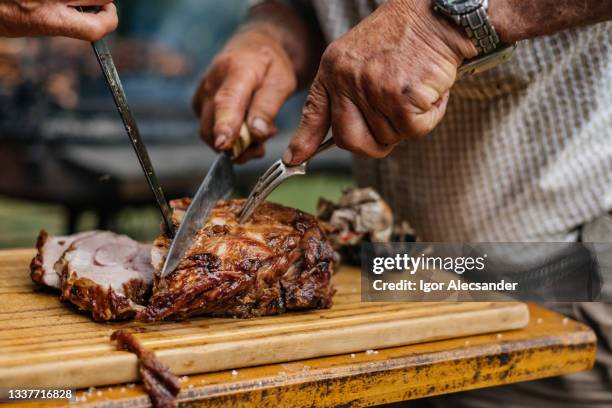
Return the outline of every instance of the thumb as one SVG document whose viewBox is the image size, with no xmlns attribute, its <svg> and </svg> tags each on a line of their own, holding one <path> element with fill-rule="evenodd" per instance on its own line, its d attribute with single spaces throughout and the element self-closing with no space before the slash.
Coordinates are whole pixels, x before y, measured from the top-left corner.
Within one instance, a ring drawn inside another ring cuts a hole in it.
<svg viewBox="0 0 612 408">
<path fill-rule="evenodd" d="M 312 85 L 304 106 L 300 123 L 296 134 L 291 141 L 288 148 L 283 155 L 282 159 L 285 164 L 290 165 L 298 165 L 309 159 L 316 151 L 318 147 L 325 137 L 330 127 L 330 107 L 329 96 L 325 87 L 317 75 Z"/>
</svg>

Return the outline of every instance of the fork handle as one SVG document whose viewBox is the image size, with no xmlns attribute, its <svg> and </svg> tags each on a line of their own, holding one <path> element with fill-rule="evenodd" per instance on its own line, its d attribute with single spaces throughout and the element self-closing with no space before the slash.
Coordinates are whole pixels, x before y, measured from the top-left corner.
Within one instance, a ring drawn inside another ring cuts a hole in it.
<svg viewBox="0 0 612 408">
<path fill-rule="evenodd" d="M 313 157 L 331 148 L 336 146 L 333 136 L 330 136 L 325 140 L 321 143 L 313 155 Z"/>
</svg>

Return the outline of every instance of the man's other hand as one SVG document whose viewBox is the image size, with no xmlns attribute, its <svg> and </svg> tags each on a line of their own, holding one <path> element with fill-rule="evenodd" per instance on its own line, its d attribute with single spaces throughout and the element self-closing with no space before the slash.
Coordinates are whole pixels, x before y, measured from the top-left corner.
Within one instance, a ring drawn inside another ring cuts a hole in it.
<svg viewBox="0 0 612 408">
<path fill-rule="evenodd" d="M 401 139 L 424 137 L 439 123 L 445 113 L 451 87 L 455 81 L 457 70 L 463 59 L 476 56 L 477 50 L 467 37 L 443 18 L 434 14 L 429 1 L 417 0 L 389 0 L 349 32 L 329 45 L 322 57 L 318 72 L 306 101 L 301 122 L 297 133 L 283 157 L 285 164 L 298 164 L 310 158 L 331 127 L 337 145 L 352 152 L 377 158 L 387 156 Z"/>
<path fill-rule="evenodd" d="M 229 149 L 237 139 L 241 125 L 245 121 L 255 142 L 239 158 L 240 163 L 264 155 L 263 142 L 275 134 L 277 130 L 274 125 L 274 120 L 283 104 L 297 88 L 297 80 L 295 69 L 287 52 L 275 36 L 270 35 L 264 30 L 249 30 L 237 33 L 215 58 L 203 77 L 193 99 L 193 109 L 200 117 L 200 135 L 205 142 L 218 151 Z"/>
<path fill-rule="evenodd" d="M 95 41 L 114 31 L 118 23 L 117 11 L 111 0 L 0 0 L 0 35 L 8 37 L 35 36 L 64 36 L 89 41 Z M 87 13 L 77 10 L 81 6 L 99 6 L 100 10 L 95 13 Z"/>
</svg>

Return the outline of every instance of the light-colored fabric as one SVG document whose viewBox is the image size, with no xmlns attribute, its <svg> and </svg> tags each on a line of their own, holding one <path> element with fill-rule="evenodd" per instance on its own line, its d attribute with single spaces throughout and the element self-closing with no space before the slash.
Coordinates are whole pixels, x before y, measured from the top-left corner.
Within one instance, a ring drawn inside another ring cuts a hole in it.
<svg viewBox="0 0 612 408">
<path fill-rule="evenodd" d="M 408 220 L 424 241 L 573 241 L 577 239 L 577 228 L 612 209 L 612 21 L 522 42 L 510 62 L 477 76 L 462 79 L 453 87 L 447 113 L 441 124 L 427 137 L 419 141 L 405 141 L 385 160 L 356 159 L 355 172 L 360 184 L 374 186 L 388 200 L 398 217 Z M 312 0 L 324 33 L 330 41 L 341 35 L 370 13 L 382 1 L 368 0 Z"/>
<path fill-rule="evenodd" d="M 479 390 L 426 399 L 414 404 L 405 404 L 411 408 L 486 408 L 494 406 L 498 408 L 559 408 L 612 408 L 612 303 L 569 303 L 547 304 L 546 307 L 551 308 L 573 319 L 581 321 L 592 327 L 598 338 L 596 362 L 593 369 L 568 375 L 492 388 L 488 388 Z M 612 242 L 612 216 L 604 215 L 585 225 L 581 230 L 579 239 L 584 242 Z M 602 266 L 602 270 L 609 270 L 612 265 L 612 258 L 607 245 L 605 251 L 597 253 L 598 261 Z"/>
<path fill-rule="evenodd" d="M 397 216 L 409 221 L 424 241 L 577 241 L 612 241 L 609 216 L 597 219 L 612 209 L 612 21 L 582 28 L 572 29 L 521 43 L 510 62 L 477 76 L 464 78 L 453 87 L 447 113 L 441 124 L 426 138 L 417 142 L 403 142 L 386 160 L 356 159 L 354 171 L 361 186 L 374 186 L 392 206 Z M 575 303 L 557 306 L 566 314 L 589 324 L 598 334 L 599 348 L 596 367 L 590 371 L 554 378 L 406 403 L 407 407 L 559 407 L 612 407 L 612 305 L 603 303 Z M 317 12 L 322 29 L 329 41 L 339 37 L 371 12 L 382 0 L 311 0 Z M 609 262 L 609 254 L 603 254 L 599 262 Z"/>
</svg>

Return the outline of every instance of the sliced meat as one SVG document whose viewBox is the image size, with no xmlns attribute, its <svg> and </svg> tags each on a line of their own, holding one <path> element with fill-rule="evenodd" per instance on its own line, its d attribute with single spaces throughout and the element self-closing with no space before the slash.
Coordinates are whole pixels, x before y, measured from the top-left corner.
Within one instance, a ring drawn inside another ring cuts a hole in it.
<svg viewBox="0 0 612 408">
<path fill-rule="evenodd" d="M 92 234 L 74 241 L 66 251 L 56 265 L 56 269 L 60 275 L 61 299 L 72 302 L 80 308 L 91 312 L 94 320 L 110 320 L 131 317 L 144 305 L 150 293 L 153 277 L 153 269 L 150 263 L 151 246 L 139 243 L 124 235 L 120 235 L 109 232 L 96 232 Z"/>
<path fill-rule="evenodd" d="M 60 287 L 60 279 L 54 267 L 56 263 L 73 242 L 91 235 L 96 231 L 83 232 L 69 236 L 49 236 L 45 230 L 41 230 L 38 237 L 36 247 L 38 252 L 32 260 L 30 265 L 31 275 L 31 279 L 38 284 L 59 289 Z"/>
<path fill-rule="evenodd" d="M 178 379 L 170 370 L 170 369 L 159 361 L 152 352 L 145 349 L 131 332 L 122 329 L 114 332 L 111 336 L 111 340 L 116 340 L 118 349 L 128 351 L 137 355 L 139 372 L 144 384 L 146 390 L 151 400 L 153 406 L 159 408 L 169 408 L 177 406 L 176 398 L 180 391 L 180 385 Z"/>
<path fill-rule="evenodd" d="M 270 203 L 260 206 L 249 221 L 243 225 L 239 224 L 236 218 L 244 200 L 230 200 L 217 203 L 205 225 L 200 229 L 194 243 L 176 270 L 163 279 L 156 277 L 152 296 L 146 309 L 137 313 L 138 320 L 153 321 L 170 317 L 179 318 L 200 314 L 219 316 L 249 317 L 277 314 L 290 310 L 310 308 L 327 308 L 331 306 L 334 289 L 330 281 L 335 262 L 335 253 L 314 217 L 297 210 Z M 157 272 L 161 269 L 171 241 L 166 235 L 160 235 L 153 244 L 152 255 L 153 264 Z M 189 203 L 186 199 L 171 202 L 174 220 L 178 225 Z"/>
</svg>

